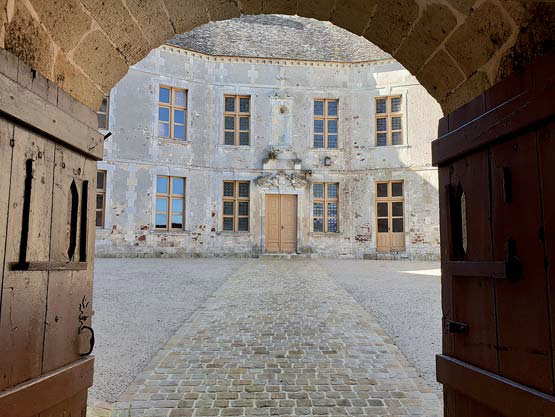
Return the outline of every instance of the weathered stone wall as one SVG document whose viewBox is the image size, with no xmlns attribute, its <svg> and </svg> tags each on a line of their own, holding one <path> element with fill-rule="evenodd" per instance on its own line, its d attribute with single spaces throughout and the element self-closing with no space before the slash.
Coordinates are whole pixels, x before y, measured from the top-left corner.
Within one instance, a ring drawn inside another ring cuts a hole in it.
<svg viewBox="0 0 555 417">
<path fill-rule="evenodd" d="M 135 64 L 166 40 L 212 20 L 222 20 L 245 14 L 292 14 L 326 20 L 365 37 L 401 62 L 441 104 L 444 111 L 449 112 L 472 99 L 496 82 L 552 47 L 555 39 L 555 5 L 549 1 L 485 0 L 326 0 L 316 2 L 312 0 L 155 0 L 149 1 L 125 0 L 0 0 L 0 46 L 10 51 L 92 109 L 98 108 L 103 94 L 109 91 L 126 72 L 129 66 Z"/>
<path fill-rule="evenodd" d="M 436 137 L 437 120 L 441 115 L 441 108 L 409 72 L 392 59 L 360 64 L 343 64 L 245 58 L 212 57 L 164 45 L 151 52 L 146 59 L 135 65 L 111 92 L 110 129 L 114 135 L 105 143 L 105 161 L 98 166 L 108 172 L 106 229 L 97 232 L 97 254 L 115 256 L 148 256 L 198 254 L 254 254 L 262 252 L 265 245 L 265 193 L 294 193 L 299 195 L 299 251 L 327 256 L 372 257 L 376 254 L 375 217 L 375 180 L 406 180 L 406 239 L 407 257 L 437 257 L 439 250 L 438 211 L 436 170 L 430 167 L 430 141 Z M 186 177 L 186 232 L 170 232 L 153 230 L 156 174 Z M 189 90 L 188 108 L 187 143 L 157 138 L 158 88 L 162 84 Z M 251 180 L 251 231 L 247 233 L 222 232 L 222 180 Z M 403 98 L 404 146 L 375 147 L 374 96 L 401 94 Z M 251 128 L 252 146 L 223 146 L 223 94 L 251 94 L 252 121 Z M 312 234 L 312 206 L 311 183 L 321 181 L 340 183 L 339 224 L 340 234 Z M 314 98 L 339 98 L 339 150 L 312 149 Z M 259 187 L 255 178 L 280 172 L 301 174 L 308 184 L 297 188 L 288 184 L 277 187 Z M 272 146 L 281 149 L 277 160 L 264 162 Z M 324 166 L 325 156 L 331 157 L 331 167 Z"/>
</svg>

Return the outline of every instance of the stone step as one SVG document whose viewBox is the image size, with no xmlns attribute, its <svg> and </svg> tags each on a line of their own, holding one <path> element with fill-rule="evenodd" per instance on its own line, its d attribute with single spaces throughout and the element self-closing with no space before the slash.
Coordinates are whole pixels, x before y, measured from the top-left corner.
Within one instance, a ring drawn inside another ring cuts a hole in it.
<svg viewBox="0 0 555 417">
<path fill-rule="evenodd" d="M 261 259 L 309 259 L 313 257 L 312 254 L 308 254 L 286 253 L 263 253 L 265 254 L 260 254 L 257 256 Z"/>
</svg>

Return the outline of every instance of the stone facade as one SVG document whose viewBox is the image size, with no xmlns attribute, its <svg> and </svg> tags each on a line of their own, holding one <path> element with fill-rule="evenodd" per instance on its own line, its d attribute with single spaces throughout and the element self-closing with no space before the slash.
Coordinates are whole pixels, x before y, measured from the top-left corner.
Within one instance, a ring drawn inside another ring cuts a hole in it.
<svg viewBox="0 0 555 417">
<path fill-rule="evenodd" d="M 111 92 L 109 117 L 112 136 L 105 142 L 105 160 L 98 167 L 107 171 L 106 210 L 105 227 L 97 231 L 96 253 L 100 256 L 156 256 L 255 255 L 265 252 L 266 242 L 265 194 L 298 194 L 297 252 L 321 256 L 376 257 L 376 181 L 403 180 L 405 186 L 404 207 L 406 251 L 387 256 L 414 258 L 437 258 L 439 254 L 437 171 L 430 166 L 430 143 L 436 136 L 437 119 L 441 116 L 441 108 L 411 74 L 392 58 L 351 63 L 213 56 L 166 45 L 152 51 L 147 58 L 135 65 Z M 186 177 L 185 231 L 155 231 L 156 175 Z M 187 90 L 187 140 L 183 142 L 158 138 L 158 93 L 160 84 Z M 251 96 L 251 146 L 223 145 L 223 110 L 225 93 Z M 224 232 L 222 222 L 223 180 L 250 181 L 250 232 Z M 403 145 L 375 147 L 375 96 L 401 95 L 402 101 Z M 312 185 L 315 181 L 339 183 L 339 233 L 314 233 L 312 221 Z M 339 149 L 314 149 L 313 144 L 313 99 L 339 99 Z M 267 158 L 273 148 L 277 159 Z"/>
</svg>

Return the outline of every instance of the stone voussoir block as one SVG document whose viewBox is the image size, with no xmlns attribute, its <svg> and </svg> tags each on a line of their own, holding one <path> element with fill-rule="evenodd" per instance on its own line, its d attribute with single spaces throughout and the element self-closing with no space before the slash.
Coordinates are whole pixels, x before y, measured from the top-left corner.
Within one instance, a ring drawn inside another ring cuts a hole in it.
<svg viewBox="0 0 555 417">
<path fill-rule="evenodd" d="M 378 5 L 379 0 L 346 0 L 336 2 L 336 6 L 331 18 L 332 23 L 353 33 L 359 35 L 363 34 Z"/>
<path fill-rule="evenodd" d="M 432 95 L 441 103 L 447 96 L 451 92 L 455 90 L 457 86 L 464 82 L 465 77 L 454 61 L 445 50 L 439 50 L 432 58 L 416 75 L 417 79 L 428 91 Z M 438 73 L 442 73 L 442 77 L 437 76 Z"/>
</svg>

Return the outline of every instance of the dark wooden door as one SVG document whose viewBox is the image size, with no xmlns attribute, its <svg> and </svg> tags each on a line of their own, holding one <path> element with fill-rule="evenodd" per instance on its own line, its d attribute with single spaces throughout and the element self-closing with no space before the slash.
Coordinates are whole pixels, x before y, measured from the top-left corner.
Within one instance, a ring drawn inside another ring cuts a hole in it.
<svg viewBox="0 0 555 417">
<path fill-rule="evenodd" d="M 442 119 L 438 139 L 433 144 L 433 163 L 439 167 L 439 178 L 442 260 L 443 352 L 437 359 L 437 377 L 444 385 L 445 415 L 449 417 L 528 417 L 555 416 L 555 368 L 554 364 L 555 332 L 555 279 L 552 272 L 555 259 L 555 108 L 552 97 L 555 93 L 555 53 L 545 55 L 542 60 L 494 87 L 465 106 Z"/>
<path fill-rule="evenodd" d="M 94 358 L 90 354 L 93 338 L 91 324 L 95 218 L 94 214 L 96 162 L 102 154 L 102 138 L 91 126 L 94 121 L 94 114 L 2 50 L 0 61 L 9 63 L 3 69 L 15 67 L 15 71 L 0 75 L 0 339 L 0 413 L 1 417 L 52 416 L 82 417 L 86 414 L 87 390 L 92 383 Z M 77 118 L 80 114 L 88 124 Z"/>
</svg>

